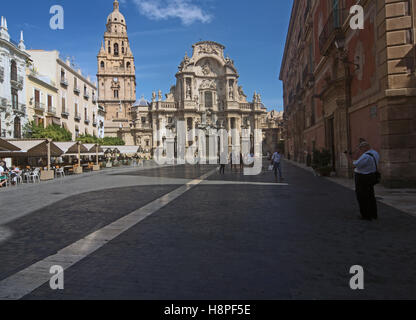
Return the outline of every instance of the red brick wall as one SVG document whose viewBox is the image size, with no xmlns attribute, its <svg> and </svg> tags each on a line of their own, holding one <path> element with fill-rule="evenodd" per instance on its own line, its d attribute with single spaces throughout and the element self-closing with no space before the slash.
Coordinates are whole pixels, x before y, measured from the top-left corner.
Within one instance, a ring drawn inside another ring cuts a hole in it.
<svg viewBox="0 0 416 320">
<path fill-rule="evenodd" d="M 358 144 L 359 139 L 362 138 L 366 139 L 376 151 L 380 152 L 381 148 L 381 131 L 380 114 L 380 110 L 378 109 L 376 118 L 371 118 L 371 113 L 370 111 L 371 107 L 366 107 L 355 112 L 350 115 L 351 125 L 351 131 L 352 147 L 355 148 Z"/>
</svg>

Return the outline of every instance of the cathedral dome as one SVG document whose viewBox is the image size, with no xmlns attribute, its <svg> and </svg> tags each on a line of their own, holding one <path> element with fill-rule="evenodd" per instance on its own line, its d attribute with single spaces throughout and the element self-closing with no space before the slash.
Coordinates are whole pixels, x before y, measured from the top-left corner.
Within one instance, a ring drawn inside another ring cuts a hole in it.
<svg viewBox="0 0 416 320">
<path fill-rule="evenodd" d="M 149 102 L 143 97 L 145 96 L 142 96 L 141 99 L 136 101 L 133 105 L 133 107 L 147 107 L 149 106 Z"/>
<path fill-rule="evenodd" d="M 109 23 L 119 23 L 125 25 L 126 25 L 125 17 L 124 16 L 119 10 L 119 2 L 116 0 L 115 0 L 113 4 L 114 8 L 113 12 L 108 16 L 107 21 Z"/>
</svg>

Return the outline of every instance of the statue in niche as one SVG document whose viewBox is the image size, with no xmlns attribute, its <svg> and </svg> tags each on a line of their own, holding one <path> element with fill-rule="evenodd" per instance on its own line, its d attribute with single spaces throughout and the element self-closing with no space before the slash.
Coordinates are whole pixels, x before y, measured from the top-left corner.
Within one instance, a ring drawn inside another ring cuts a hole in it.
<svg viewBox="0 0 416 320">
<path fill-rule="evenodd" d="M 234 99 L 234 90 L 233 86 L 230 86 L 229 91 L 229 99 Z"/>
<path fill-rule="evenodd" d="M 186 79 L 186 99 L 187 99 L 191 100 L 192 98 L 192 94 L 191 81 L 190 79 Z"/>
</svg>

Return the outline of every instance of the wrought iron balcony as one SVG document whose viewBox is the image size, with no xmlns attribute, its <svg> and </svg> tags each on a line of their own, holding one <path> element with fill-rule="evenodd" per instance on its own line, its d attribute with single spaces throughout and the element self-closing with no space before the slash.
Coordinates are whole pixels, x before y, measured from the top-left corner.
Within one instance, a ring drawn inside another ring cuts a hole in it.
<svg viewBox="0 0 416 320">
<path fill-rule="evenodd" d="M 49 113 L 47 114 L 56 115 L 56 108 L 52 106 L 48 106 L 47 112 Z"/>
<path fill-rule="evenodd" d="M 84 121 L 85 124 L 88 125 L 90 124 L 90 121 L 88 117 L 86 117 Z"/>
<path fill-rule="evenodd" d="M 0 82 L 2 83 L 4 80 L 4 67 L 0 67 Z"/>
<path fill-rule="evenodd" d="M 35 101 L 34 104 L 34 108 L 37 112 L 38 111 L 44 112 L 45 110 L 45 104 L 38 101 Z"/>
<path fill-rule="evenodd" d="M 325 25 L 319 37 L 319 45 L 320 51 L 322 55 L 326 55 L 327 52 L 334 40 L 339 37 L 343 37 L 342 27 L 347 20 L 349 14 L 348 10 L 344 9 L 336 9 L 331 12 Z"/>
<path fill-rule="evenodd" d="M 65 86 L 66 88 L 68 85 L 68 81 L 65 77 L 61 77 L 61 82 L 60 80 L 61 85 Z"/>
<path fill-rule="evenodd" d="M 78 96 L 80 93 L 80 89 L 78 87 L 74 87 L 74 94 L 75 92 Z"/>
<path fill-rule="evenodd" d="M 19 76 L 15 79 L 12 78 L 10 82 L 12 88 L 13 88 L 20 91 L 21 90 L 23 89 L 23 83 L 24 81 L 22 76 Z"/>
<path fill-rule="evenodd" d="M 80 121 L 81 119 L 81 115 L 77 112 L 75 112 L 74 118 L 76 121 Z"/>
<path fill-rule="evenodd" d="M 14 104 L 12 107 L 14 112 L 19 114 L 24 115 L 26 114 L 26 106 L 25 104 L 17 103 L 19 104 Z"/>
<path fill-rule="evenodd" d="M 67 110 L 64 108 L 63 107 L 61 114 L 61 116 L 66 118 L 69 117 L 69 113 L 68 110 Z"/>
<path fill-rule="evenodd" d="M 84 95 L 83 95 L 86 100 L 88 100 L 90 97 L 88 93 L 89 92 L 84 92 Z"/>
</svg>

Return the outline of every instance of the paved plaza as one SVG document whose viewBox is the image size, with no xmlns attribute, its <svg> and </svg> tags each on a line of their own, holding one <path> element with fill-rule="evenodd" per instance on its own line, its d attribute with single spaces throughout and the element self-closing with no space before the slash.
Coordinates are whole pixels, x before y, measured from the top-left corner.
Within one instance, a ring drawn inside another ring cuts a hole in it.
<svg viewBox="0 0 416 320">
<path fill-rule="evenodd" d="M 179 166 L 118 169 L 0 192 L 0 299 L 166 299 L 170 300 L 195 299 L 377 299 L 416 299 L 416 217 L 380 203 L 380 220 L 372 223 L 359 221 L 355 193 L 350 189 L 285 162 L 283 167 L 285 179 L 282 184 L 275 184 L 273 173 L 265 172 L 257 176 L 245 176 L 228 168 L 224 176 L 220 175 L 216 166 Z M 350 289 L 350 268 L 355 265 L 363 266 L 365 273 L 365 289 L 357 292 Z M 51 290 L 49 269 L 53 264 L 64 267 L 64 290 Z"/>
</svg>

